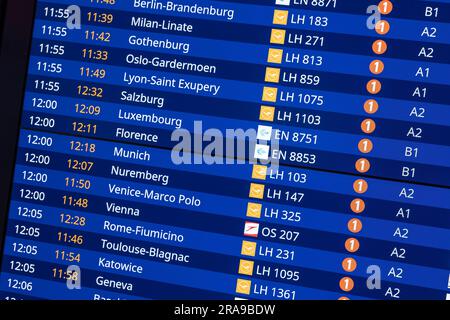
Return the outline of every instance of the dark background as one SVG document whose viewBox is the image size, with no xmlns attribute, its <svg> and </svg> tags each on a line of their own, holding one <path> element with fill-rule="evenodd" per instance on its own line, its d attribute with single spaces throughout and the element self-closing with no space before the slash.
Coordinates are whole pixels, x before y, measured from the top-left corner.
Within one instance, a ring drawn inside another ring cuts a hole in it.
<svg viewBox="0 0 450 320">
<path fill-rule="evenodd" d="M 34 13 L 35 0 L 0 0 L 0 263 L 3 250 L 3 244 L 5 233 L 7 214 L 9 203 L 13 170 L 14 166 L 21 111 L 28 60 L 28 56 L 29 46 L 31 42 L 31 36 Z"/>
</svg>

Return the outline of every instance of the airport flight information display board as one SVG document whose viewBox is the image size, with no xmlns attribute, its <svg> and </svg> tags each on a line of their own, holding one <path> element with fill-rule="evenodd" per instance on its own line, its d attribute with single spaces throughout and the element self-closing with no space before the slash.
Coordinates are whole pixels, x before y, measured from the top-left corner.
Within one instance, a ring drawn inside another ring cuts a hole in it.
<svg viewBox="0 0 450 320">
<path fill-rule="evenodd" d="M 225 0 L 221 1 L 197 0 L 38 0 L 36 6 L 28 70 L 0 274 L 0 296 L 4 299 L 259 299 L 263 300 L 346 299 L 450 299 L 450 0 Z"/>
</svg>

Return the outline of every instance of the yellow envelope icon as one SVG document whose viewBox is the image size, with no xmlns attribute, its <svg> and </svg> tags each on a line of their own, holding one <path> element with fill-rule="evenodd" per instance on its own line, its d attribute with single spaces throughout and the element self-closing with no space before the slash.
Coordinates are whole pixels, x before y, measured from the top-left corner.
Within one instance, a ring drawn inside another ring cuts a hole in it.
<svg viewBox="0 0 450 320">
<path fill-rule="evenodd" d="M 283 54 L 283 50 L 282 49 L 278 49 L 270 48 L 268 52 L 268 57 L 267 61 L 270 63 L 276 63 L 278 64 L 282 63 Z"/>
<path fill-rule="evenodd" d="M 270 40 L 270 43 L 275 44 L 284 44 L 285 42 L 286 31 L 281 29 L 272 29 Z"/>
<path fill-rule="evenodd" d="M 268 121 L 272 122 L 274 121 L 275 109 L 274 107 L 268 106 L 261 106 L 260 113 L 260 117 L 259 119 L 263 121 Z"/>
<path fill-rule="evenodd" d="M 262 100 L 265 101 L 272 102 L 276 102 L 277 100 L 278 89 L 277 88 L 269 87 L 264 87 L 263 92 Z"/>
<path fill-rule="evenodd" d="M 246 214 L 248 217 L 259 218 L 261 217 L 262 206 L 261 204 L 249 202 L 247 206 L 247 212 Z"/>
<path fill-rule="evenodd" d="M 283 25 L 287 25 L 288 21 L 289 12 L 286 10 L 274 10 L 273 23 L 274 24 Z"/>
<path fill-rule="evenodd" d="M 279 68 L 274 68 L 268 67 L 266 68 L 265 81 L 267 82 L 278 83 L 280 80 L 280 72 L 281 72 Z"/>
<path fill-rule="evenodd" d="M 252 176 L 253 179 L 265 180 L 266 179 L 267 171 L 268 170 L 267 166 L 257 165 L 253 165 Z"/>
<path fill-rule="evenodd" d="M 259 184 L 251 183 L 250 187 L 249 196 L 251 198 L 263 199 L 264 197 L 264 192 L 265 186 L 261 184 Z"/>
<path fill-rule="evenodd" d="M 254 267 L 254 263 L 253 261 L 245 260 L 241 259 L 239 265 L 238 273 L 250 276 L 252 276 Z"/>
<path fill-rule="evenodd" d="M 246 295 L 250 294 L 251 286 L 251 280 L 237 279 L 236 290 L 237 293 L 246 294 Z"/>
<path fill-rule="evenodd" d="M 245 239 L 242 243 L 241 253 L 242 255 L 251 256 L 255 256 L 256 254 L 256 249 L 257 245 L 256 242 L 245 241 Z"/>
</svg>

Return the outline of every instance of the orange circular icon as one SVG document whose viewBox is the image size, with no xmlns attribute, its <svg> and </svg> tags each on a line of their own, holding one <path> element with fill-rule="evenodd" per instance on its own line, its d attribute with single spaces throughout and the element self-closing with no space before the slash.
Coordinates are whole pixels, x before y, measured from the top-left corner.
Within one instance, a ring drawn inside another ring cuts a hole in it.
<svg viewBox="0 0 450 320">
<path fill-rule="evenodd" d="M 372 45 L 372 49 L 374 53 L 379 55 L 384 54 L 387 50 L 388 49 L 387 44 L 385 41 L 381 40 L 375 40 Z"/>
<path fill-rule="evenodd" d="M 350 220 L 349 221 L 347 225 L 349 231 L 353 233 L 359 233 L 362 229 L 362 224 L 361 220 L 357 219 L 358 218 L 354 218 Z"/>
<path fill-rule="evenodd" d="M 374 60 L 370 63 L 369 68 L 372 73 L 377 75 L 382 73 L 384 70 L 384 63 L 380 60 Z"/>
<path fill-rule="evenodd" d="M 369 81 L 366 86 L 367 91 L 372 94 L 378 94 L 381 90 L 381 88 L 382 86 L 380 81 L 375 79 L 373 79 Z"/>
<path fill-rule="evenodd" d="M 354 287 L 354 281 L 349 277 L 344 277 L 340 280 L 339 285 L 341 289 L 342 290 L 347 292 L 351 291 Z"/>
<path fill-rule="evenodd" d="M 354 191 L 360 194 L 361 194 L 365 193 L 368 189 L 368 184 L 365 180 L 361 179 L 359 179 L 354 182 L 353 187 Z"/>
<path fill-rule="evenodd" d="M 385 0 L 384 0 L 380 2 L 378 6 L 378 9 L 380 13 L 386 15 L 391 13 L 393 9 L 393 5 L 391 1 Z"/>
<path fill-rule="evenodd" d="M 345 248 L 348 252 L 353 253 L 357 252 L 359 249 L 360 245 L 359 241 L 355 238 L 350 238 L 346 240 L 345 244 Z"/>
<path fill-rule="evenodd" d="M 376 123 L 371 119 L 366 119 L 362 121 L 361 126 L 361 130 L 365 133 L 370 134 L 374 132 L 376 128 Z"/>
<path fill-rule="evenodd" d="M 373 144 L 371 140 L 367 139 L 362 139 L 358 144 L 358 150 L 362 153 L 366 153 L 364 154 L 370 153 L 373 149 Z"/>
<path fill-rule="evenodd" d="M 338 300 L 346 301 L 351 300 L 347 297 L 344 296 L 340 297 L 339 296 Z"/>
<path fill-rule="evenodd" d="M 385 20 L 379 20 L 375 25 L 375 30 L 378 34 L 383 35 L 387 34 L 389 32 L 390 28 L 390 24 Z"/>
<path fill-rule="evenodd" d="M 357 263 L 355 259 L 351 258 L 345 258 L 342 262 L 342 267 L 345 271 L 350 272 L 354 272 L 357 267 Z"/>
<path fill-rule="evenodd" d="M 377 101 L 373 99 L 368 99 L 364 104 L 364 108 L 365 112 L 369 114 L 373 114 L 377 112 L 379 108 L 379 105 Z"/>
<path fill-rule="evenodd" d="M 365 209 L 365 202 L 361 199 L 357 198 L 352 201 L 350 205 L 351 210 L 355 213 L 360 213 L 364 211 Z"/>
<path fill-rule="evenodd" d="M 365 173 L 369 171 L 371 166 L 369 160 L 368 160 L 364 158 L 361 158 L 357 160 L 355 164 L 355 168 L 358 172 L 363 173 Z"/>
</svg>

